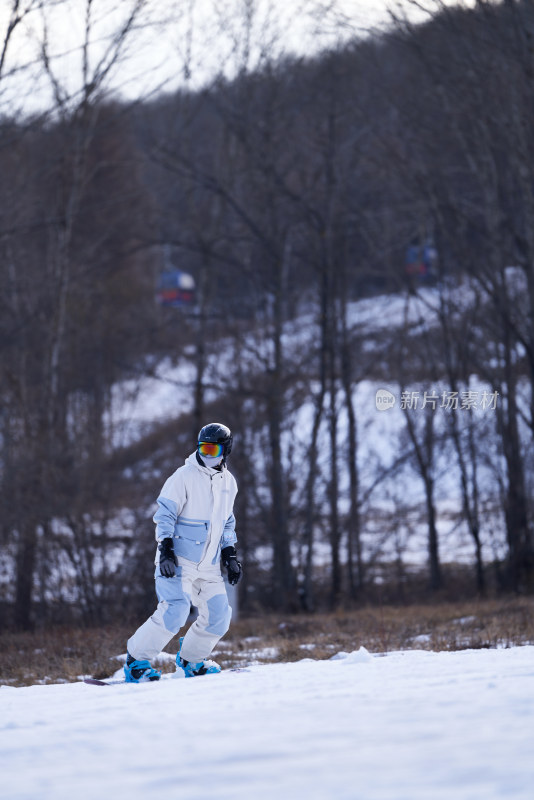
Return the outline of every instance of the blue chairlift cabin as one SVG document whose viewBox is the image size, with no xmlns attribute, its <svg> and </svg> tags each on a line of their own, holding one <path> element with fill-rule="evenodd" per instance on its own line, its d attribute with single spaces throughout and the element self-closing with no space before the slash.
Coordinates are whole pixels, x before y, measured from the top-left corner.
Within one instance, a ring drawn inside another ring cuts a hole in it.
<svg viewBox="0 0 534 800">
<path fill-rule="evenodd" d="M 437 260 L 437 251 L 431 238 L 429 237 L 422 240 L 418 237 L 414 237 L 410 243 L 406 251 L 405 264 L 405 272 L 409 278 L 414 278 L 422 282 L 427 282 L 431 280 L 435 277 L 435 271 Z"/>
<path fill-rule="evenodd" d="M 172 267 L 165 270 L 160 274 L 156 290 L 156 300 L 159 305 L 176 308 L 183 307 L 187 307 L 193 305 L 195 301 L 195 283 L 194 279 L 191 275 L 176 268 Z"/>
</svg>

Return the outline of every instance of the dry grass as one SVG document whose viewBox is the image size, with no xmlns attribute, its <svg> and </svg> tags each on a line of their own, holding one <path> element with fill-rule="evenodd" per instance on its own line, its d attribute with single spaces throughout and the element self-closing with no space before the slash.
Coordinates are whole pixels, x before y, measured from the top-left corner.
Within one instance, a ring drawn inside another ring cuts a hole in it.
<svg viewBox="0 0 534 800">
<path fill-rule="evenodd" d="M 8 633 L 0 636 L 1 659 L 0 664 L 0 683 L 19 686 L 43 683 L 69 682 L 78 680 L 80 675 L 107 676 L 120 666 L 119 662 L 110 657 L 124 652 L 126 639 L 130 632 L 119 628 L 84 629 L 63 627 L 47 631 L 32 633 Z"/>
<path fill-rule="evenodd" d="M 229 633 L 218 645 L 214 657 L 225 667 L 280 661 L 296 661 L 304 658 L 325 659 L 342 650 L 349 652 L 363 646 L 370 652 L 386 652 L 405 649 L 450 650 L 504 647 L 534 643 L 534 598 L 514 599 L 418 606 L 367 608 L 330 614 L 287 616 L 272 615 L 243 619 L 233 624 Z M 125 653 L 126 641 L 134 629 L 116 626 L 97 629 L 62 628 L 40 633 L 10 633 L 1 636 L 0 684 L 19 686 L 41 683 L 69 682 L 79 680 L 83 674 L 101 678 L 109 676 L 123 663 L 113 657 Z M 178 645 L 176 636 L 165 649 L 169 653 L 176 653 Z M 175 669 L 171 659 L 159 664 L 164 672 Z"/>
</svg>

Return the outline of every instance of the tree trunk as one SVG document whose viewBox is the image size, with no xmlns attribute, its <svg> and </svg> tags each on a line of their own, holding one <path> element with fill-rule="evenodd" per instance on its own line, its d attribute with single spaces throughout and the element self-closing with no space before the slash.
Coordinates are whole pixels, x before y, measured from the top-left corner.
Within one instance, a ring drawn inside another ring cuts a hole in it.
<svg viewBox="0 0 534 800">
<path fill-rule="evenodd" d="M 311 612 L 315 610 L 313 581 L 313 559 L 315 512 L 315 493 L 317 473 L 317 446 L 318 436 L 323 414 L 326 387 L 323 376 L 320 390 L 315 402 L 315 411 L 310 443 L 308 451 L 308 475 L 306 483 L 306 496 L 304 541 L 306 548 L 306 555 L 303 594 L 303 603 L 305 610 Z"/>
<path fill-rule="evenodd" d="M 439 542 L 436 524 L 435 506 L 433 500 L 434 481 L 426 474 L 424 480 L 426 499 L 428 530 L 428 544 L 429 562 L 430 588 L 433 593 L 442 588 L 443 583 L 439 555 Z"/>
<path fill-rule="evenodd" d="M 276 264 L 273 317 L 273 331 L 274 361 L 269 383 L 267 409 L 271 463 L 271 475 L 273 562 L 273 582 L 275 594 L 274 600 L 277 607 L 286 611 L 295 610 L 295 580 L 291 557 L 291 552 L 287 516 L 287 494 L 285 488 L 281 441 L 284 400 L 283 385 L 282 311 L 283 307 L 282 263 Z"/>
<path fill-rule="evenodd" d="M 332 561 L 331 588 L 330 600 L 332 608 L 337 607 L 342 589 L 340 553 L 340 542 L 341 538 L 339 521 L 338 504 L 339 486 L 337 456 L 337 402 L 336 391 L 337 387 L 335 375 L 335 365 L 332 358 L 330 366 L 331 373 L 329 380 L 330 399 L 329 416 L 329 425 L 331 460 L 330 464 L 329 499 L 330 512 L 329 516 L 331 553 Z"/>
<path fill-rule="evenodd" d="M 33 580 L 35 569 L 35 562 L 37 538 L 36 527 L 28 520 L 19 532 L 19 539 L 17 548 L 16 565 L 15 608 L 14 618 L 16 627 L 25 630 L 33 629 L 32 604 Z"/>
<path fill-rule="evenodd" d="M 351 344 L 348 335 L 346 313 L 346 291 L 339 302 L 340 310 L 339 314 L 341 321 L 341 378 L 345 399 L 345 405 L 348 421 L 348 431 L 347 452 L 349 472 L 349 511 L 347 529 L 348 561 L 347 566 L 350 596 L 354 601 L 359 596 L 363 588 L 364 580 L 364 570 L 362 553 L 359 496 L 359 476 L 357 458 L 357 423 L 353 400 Z"/>
</svg>

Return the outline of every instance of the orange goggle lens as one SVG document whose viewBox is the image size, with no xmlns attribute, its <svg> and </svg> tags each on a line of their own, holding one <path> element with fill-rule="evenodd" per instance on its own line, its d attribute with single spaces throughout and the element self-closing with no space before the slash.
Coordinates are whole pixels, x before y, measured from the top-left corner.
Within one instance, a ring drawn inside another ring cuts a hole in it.
<svg viewBox="0 0 534 800">
<path fill-rule="evenodd" d="M 198 445 L 198 451 L 201 456 L 218 457 L 223 454 L 223 445 L 219 443 L 199 442 Z"/>
</svg>

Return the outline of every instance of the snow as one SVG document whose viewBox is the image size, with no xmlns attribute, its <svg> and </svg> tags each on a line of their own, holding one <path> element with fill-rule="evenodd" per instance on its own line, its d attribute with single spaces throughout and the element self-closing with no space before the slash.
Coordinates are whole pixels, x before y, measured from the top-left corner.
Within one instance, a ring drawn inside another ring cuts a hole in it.
<svg viewBox="0 0 534 800">
<path fill-rule="evenodd" d="M 106 416 L 105 422 L 112 433 L 113 447 L 125 447 L 150 432 L 157 423 L 191 412 L 193 401 L 193 387 L 195 372 L 194 364 L 183 357 L 174 365 L 169 358 L 163 358 L 152 370 L 152 374 L 142 375 L 135 380 L 129 379 L 115 384 L 112 391 L 112 401 L 110 414 Z"/>
<path fill-rule="evenodd" d="M 275 797 L 302 800 L 490 800 L 497 798 L 531 800 L 534 781 L 534 646 L 505 649 L 446 652 L 406 651 L 373 656 L 363 647 L 353 653 L 338 653 L 334 659 L 252 666 L 248 672 L 230 672 L 188 680 L 167 676 L 158 683 L 99 687 L 81 683 L 0 689 L 0 796 L 5 800 L 72 800 L 141 797 L 145 800 L 178 797 L 182 800 L 270 800 Z"/>
</svg>

